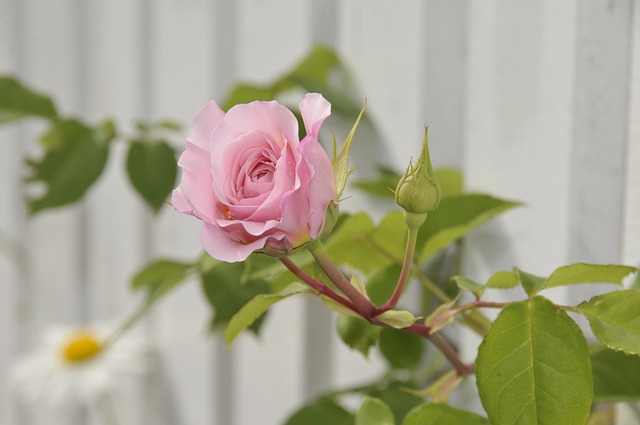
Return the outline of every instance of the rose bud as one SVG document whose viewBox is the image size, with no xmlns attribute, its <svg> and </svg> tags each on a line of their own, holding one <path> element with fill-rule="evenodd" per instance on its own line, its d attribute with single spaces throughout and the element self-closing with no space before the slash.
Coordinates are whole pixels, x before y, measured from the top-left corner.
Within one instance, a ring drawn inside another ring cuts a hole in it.
<svg viewBox="0 0 640 425">
<path fill-rule="evenodd" d="M 199 110 L 187 135 L 186 149 L 177 163 L 182 169 L 182 180 L 171 196 L 173 205 L 178 211 L 195 216 L 203 222 L 201 241 L 204 248 L 213 258 L 229 262 L 244 261 L 252 252 L 260 250 L 271 255 L 285 255 L 322 235 L 330 225 L 325 226 L 325 217 L 334 215 L 337 204 L 336 183 L 331 161 L 317 140 L 320 126 L 330 114 L 331 106 L 320 94 L 307 94 L 300 104 L 300 110 L 307 134 L 300 142 L 298 134 L 298 123 L 293 113 L 275 101 L 268 102 L 258 101 L 234 106 L 225 114 L 215 102 L 211 101 Z"/>
<path fill-rule="evenodd" d="M 441 191 L 439 183 L 433 171 L 428 148 L 428 127 L 425 127 L 425 134 L 421 154 L 416 163 L 410 162 L 406 172 L 401 178 L 396 188 L 395 197 L 397 204 L 403 208 L 407 212 L 415 214 L 425 214 L 436 209 L 440 203 L 441 195 Z"/>
</svg>

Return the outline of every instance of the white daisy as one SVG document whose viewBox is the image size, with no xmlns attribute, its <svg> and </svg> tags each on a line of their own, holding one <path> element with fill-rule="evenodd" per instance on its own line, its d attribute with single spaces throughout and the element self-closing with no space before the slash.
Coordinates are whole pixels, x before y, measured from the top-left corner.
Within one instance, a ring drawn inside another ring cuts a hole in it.
<svg viewBox="0 0 640 425">
<path fill-rule="evenodd" d="M 141 339 L 129 333 L 108 344 L 108 339 L 115 329 L 113 326 L 103 324 L 84 327 L 56 327 L 46 331 L 35 349 L 17 362 L 13 370 L 13 381 L 18 397 L 28 403 L 44 403 L 54 407 L 61 407 L 71 405 L 82 405 L 86 406 L 97 403 L 106 397 L 115 395 L 118 389 L 117 383 L 123 377 L 143 374 L 146 370 L 146 346 Z"/>
</svg>

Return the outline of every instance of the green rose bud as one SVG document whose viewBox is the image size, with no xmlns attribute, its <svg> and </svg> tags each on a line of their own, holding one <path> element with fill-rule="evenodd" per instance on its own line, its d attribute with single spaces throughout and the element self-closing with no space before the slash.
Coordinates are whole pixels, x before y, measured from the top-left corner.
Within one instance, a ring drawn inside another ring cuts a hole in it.
<svg viewBox="0 0 640 425">
<path fill-rule="evenodd" d="M 395 192 L 395 197 L 397 204 L 407 212 L 415 214 L 423 214 L 434 210 L 438 207 L 441 197 L 441 191 L 440 186 L 433 171 L 428 148 L 428 127 L 425 127 L 425 133 L 422 151 L 418 160 L 415 164 L 411 160 L 404 176 L 400 179 Z"/>
</svg>

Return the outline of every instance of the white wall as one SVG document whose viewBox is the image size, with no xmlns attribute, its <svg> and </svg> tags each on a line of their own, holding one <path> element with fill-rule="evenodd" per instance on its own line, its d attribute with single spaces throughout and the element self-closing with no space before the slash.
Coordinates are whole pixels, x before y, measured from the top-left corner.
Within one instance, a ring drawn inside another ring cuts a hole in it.
<svg viewBox="0 0 640 425">
<path fill-rule="evenodd" d="M 290 67 L 318 40 L 332 45 L 344 57 L 385 143 L 355 148 L 365 171 L 374 160 L 388 160 L 400 168 L 419 148 L 423 123 L 430 123 L 432 155 L 437 164 L 462 167 L 469 188 L 523 201 L 528 205 L 475 232 L 469 239 L 465 266 L 469 275 L 480 280 L 493 271 L 514 266 L 542 275 L 563 263 L 582 261 L 640 263 L 640 6 L 638 0 L 489 1 L 435 0 L 237 0 L 0 0 L 0 72 L 11 72 L 55 98 L 63 112 L 95 121 L 109 114 L 125 125 L 132 118 L 170 117 L 187 124 L 198 107 L 210 98 L 221 98 L 235 80 L 268 81 Z M 87 424 L 77 411 L 58 423 L 41 413 L 17 408 L 7 386 L 8 367 L 33 344 L 34 336 L 49 323 L 101 319 L 130 311 L 136 302 L 127 289 L 127 279 L 144 261 L 159 255 L 190 259 L 198 253 L 198 224 L 167 209 L 153 220 L 129 189 L 122 168 L 123 150 L 111 158 L 106 174 L 81 205 L 25 219 L 21 182 L 23 155 L 34 150 L 38 125 L 0 128 L 0 232 L 14 242 L 18 257 L 0 256 L 0 425 Z M 160 347 L 159 371 L 143 383 L 129 387 L 129 423 L 200 425 L 277 425 L 302 401 L 336 384 L 345 385 L 376 374 L 380 361 L 367 363 L 341 346 L 332 334 L 332 317 L 314 303 L 293 299 L 276 308 L 260 340 L 242 336 L 231 352 L 205 334 L 209 311 L 195 282 L 180 289 L 158 308 L 144 324 Z M 556 296 L 570 302 L 589 295 L 558 292 Z"/>
</svg>

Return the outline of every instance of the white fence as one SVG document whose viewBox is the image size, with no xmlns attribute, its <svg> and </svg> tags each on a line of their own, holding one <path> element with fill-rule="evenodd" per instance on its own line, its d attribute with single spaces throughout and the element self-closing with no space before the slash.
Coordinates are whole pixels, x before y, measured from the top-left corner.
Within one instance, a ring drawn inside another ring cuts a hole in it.
<svg viewBox="0 0 640 425">
<path fill-rule="evenodd" d="M 474 232 L 467 242 L 466 274 L 481 280 L 491 272 L 517 265 L 540 275 L 571 261 L 640 263 L 640 4 L 637 0 L 475 1 L 449 0 L 101 0 L 0 0 L 0 73 L 11 72 L 55 98 L 64 113 L 95 120 L 111 115 L 124 124 L 134 118 L 170 117 L 187 124 L 199 106 L 211 98 L 221 98 L 235 80 L 268 81 L 290 67 L 318 41 L 332 46 L 342 55 L 385 142 L 369 147 L 362 138 L 355 160 L 362 163 L 385 160 L 400 168 L 419 148 L 423 123 L 429 122 L 432 157 L 437 164 L 461 167 L 469 188 L 524 201 L 527 205 Z M 58 422 L 44 412 L 18 408 L 7 384 L 9 366 L 32 345 L 34 336 L 49 323 L 103 319 L 129 312 L 136 303 L 126 286 L 134 270 L 156 255 L 190 259 L 199 253 L 198 224 L 167 209 L 152 220 L 124 179 L 122 151 L 110 160 L 108 171 L 80 206 L 48 212 L 27 220 L 23 200 L 24 154 L 34 152 L 37 126 L 0 127 L 0 233 L 18 246 L 17 255 L 0 255 L 0 425 L 89 424 L 94 419 L 73 413 Z M 218 341 L 205 335 L 210 313 L 195 282 L 182 288 L 155 310 L 145 324 L 160 348 L 157 370 L 146 382 L 130 385 L 126 412 L 128 424 L 233 425 L 278 425 L 300 402 L 329 387 L 354 383 L 381 370 L 377 359 L 367 363 L 341 346 L 332 334 L 331 316 L 312 303 L 293 299 L 276 308 L 261 339 L 243 336 L 230 352 Z M 568 302 L 588 295 L 558 292 Z M 357 211 L 355 200 L 345 207 Z"/>
</svg>

